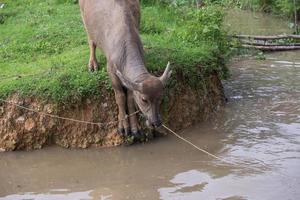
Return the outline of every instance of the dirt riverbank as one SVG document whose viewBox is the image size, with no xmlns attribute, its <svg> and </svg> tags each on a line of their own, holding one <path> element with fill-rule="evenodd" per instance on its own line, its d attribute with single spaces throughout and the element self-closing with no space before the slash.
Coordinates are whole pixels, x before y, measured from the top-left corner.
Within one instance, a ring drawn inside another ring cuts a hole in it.
<svg viewBox="0 0 300 200">
<path fill-rule="evenodd" d="M 117 133 L 116 128 L 116 124 L 111 124 L 107 126 L 99 126 L 58 119 L 53 118 L 26 110 L 18 108 L 13 105 L 5 103 L 0 103 L 0 147 L 1 151 L 28 150 L 39 149 L 46 145 L 50 145 L 55 144 L 67 148 L 87 148 L 91 146 L 102 147 L 109 147 L 122 144 L 124 141 Z M 164 121 L 175 130 L 179 130 L 208 119 L 224 102 L 224 96 L 221 82 L 217 75 L 214 74 L 205 79 L 205 90 L 201 89 L 193 89 L 185 85 L 183 80 L 177 85 L 181 86 L 174 91 L 169 91 L 168 102 L 163 103 L 161 110 Z M 7 101 L 45 113 L 75 119 L 94 122 L 108 123 L 117 120 L 117 109 L 112 92 L 104 91 L 101 97 L 90 98 L 71 105 L 67 107 L 33 97 L 22 97 L 16 94 L 6 99 Z"/>
</svg>

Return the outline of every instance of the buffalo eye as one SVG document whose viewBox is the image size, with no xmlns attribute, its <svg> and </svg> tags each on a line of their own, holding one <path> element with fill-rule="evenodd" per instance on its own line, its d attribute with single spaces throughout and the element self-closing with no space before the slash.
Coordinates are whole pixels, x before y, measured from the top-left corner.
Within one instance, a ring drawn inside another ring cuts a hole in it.
<svg viewBox="0 0 300 200">
<path fill-rule="evenodd" d="M 148 103 L 147 99 L 144 97 L 140 98 L 142 99 L 143 103 Z"/>
</svg>

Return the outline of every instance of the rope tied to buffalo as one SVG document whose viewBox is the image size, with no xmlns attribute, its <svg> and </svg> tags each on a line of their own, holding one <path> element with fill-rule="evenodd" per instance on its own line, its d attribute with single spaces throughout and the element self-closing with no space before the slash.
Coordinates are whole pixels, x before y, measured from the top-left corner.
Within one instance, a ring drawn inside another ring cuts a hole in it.
<svg viewBox="0 0 300 200">
<path fill-rule="evenodd" d="M 39 111 L 38 110 L 23 106 L 13 102 L 2 99 L 0 99 L 1 102 L 12 105 L 20 109 L 26 110 L 35 113 L 52 118 L 63 120 L 71 121 L 73 122 L 85 124 L 96 125 L 100 127 L 111 125 L 121 122 L 119 121 L 123 121 L 134 115 L 139 113 L 139 111 L 137 111 L 128 115 L 124 115 L 126 116 L 122 119 L 120 120 L 111 121 L 106 123 L 100 122 L 95 122 L 80 120 L 66 117 L 62 117 L 57 115 L 52 114 Z"/>
<path fill-rule="evenodd" d="M 95 122 L 87 121 L 76 119 L 66 117 L 62 117 L 57 115 L 47 113 L 39 111 L 35 109 L 24 106 L 13 102 L 2 99 L 0 99 L 0 102 L 8 104 L 16 107 L 20 109 L 26 110 L 37 114 L 46 116 L 48 117 L 57 119 L 70 121 L 76 123 L 86 124 L 95 125 L 99 127 L 100 128 L 118 123 L 118 122 L 126 120 L 130 117 L 140 112 L 140 109 L 135 112 L 125 116 L 123 119 L 119 120 L 111 121 L 106 123 L 100 122 Z M 191 146 L 197 150 L 207 155 L 224 163 L 227 164 L 235 166 L 240 166 L 238 163 L 232 162 L 221 158 L 201 148 L 183 137 L 168 127 L 164 124 L 161 126 L 167 130 L 167 131 L 171 133 L 179 139 L 183 141 Z M 250 169 L 254 169 L 248 166 L 243 166 L 246 168 Z"/>
<path fill-rule="evenodd" d="M 13 102 L 2 99 L 0 99 L 0 101 L 4 103 L 9 104 L 16 107 L 20 109 L 26 110 L 41 115 L 56 119 L 63 120 L 72 121 L 72 122 L 85 124 L 96 125 L 100 127 L 111 125 L 115 124 L 121 121 L 127 120 L 130 117 L 134 115 L 139 113 L 141 111 L 137 110 L 136 112 L 126 115 L 125 116 L 123 119 L 119 120 L 111 121 L 106 123 L 100 122 L 95 122 L 87 121 L 76 119 L 66 117 L 62 117 L 57 115 L 47 113 L 39 111 L 35 109 L 24 106 Z M 201 148 L 184 138 L 163 124 L 162 127 L 163 127 L 178 138 L 187 143 L 191 146 L 200 151 L 216 159 L 228 164 L 232 164 L 235 165 L 235 163 L 230 162 L 223 159 L 213 154 L 212 154 L 205 150 Z"/>
</svg>

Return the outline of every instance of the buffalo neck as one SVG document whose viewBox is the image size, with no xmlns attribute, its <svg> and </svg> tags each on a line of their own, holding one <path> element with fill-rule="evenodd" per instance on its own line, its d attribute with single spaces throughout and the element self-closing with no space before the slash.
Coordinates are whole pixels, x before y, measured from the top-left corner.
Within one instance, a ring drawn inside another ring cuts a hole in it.
<svg viewBox="0 0 300 200">
<path fill-rule="evenodd" d="M 142 44 L 139 36 L 137 31 L 133 30 L 128 36 L 124 38 L 123 43 L 121 46 L 122 50 L 121 49 L 122 54 L 120 58 L 121 58 L 121 69 L 124 75 L 128 77 L 130 80 L 139 82 L 143 80 L 146 77 L 150 75 L 145 66 L 144 57 L 144 53 Z"/>
</svg>

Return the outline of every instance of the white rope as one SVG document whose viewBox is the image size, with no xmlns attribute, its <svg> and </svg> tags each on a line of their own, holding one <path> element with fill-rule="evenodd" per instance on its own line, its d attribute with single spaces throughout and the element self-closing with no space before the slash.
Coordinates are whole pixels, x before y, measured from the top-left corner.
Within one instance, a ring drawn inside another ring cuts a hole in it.
<svg viewBox="0 0 300 200">
<path fill-rule="evenodd" d="M 163 124 L 162 126 L 167 130 L 173 134 L 178 138 L 182 140 L 198 150 L 218 160 L 223 162 L 224 163 L 239 167 L 242 167 L 239 164 L 234 162 L 228 161 L 217 156 L 201 148 L 184 138 L 169 128 L 165 125 Z M 296 180 L 296 178 L 292 177 L 291 177 L 288 175 L 279 171 L 277 171 L 278 174 L 284 177 L 288 177 L 293 179 Z M 251 170 L 257 171 L 259 171 L 250 166 L 244 165 L 243 168 Z M 263 166 L 269 168 L 265 163 L 261 163 Z"/>
<path fill-rule="evenodd" d="M 42 115 L 53 118 L 70 121 L 78 123 L 82 123 L 86 124 L 102 126 L 114 124 L 124 120 L 128 119 L 128 117 L 132 116 L 138 113 L 140 112 L 138 111 L 137 111 L 128 115 L 126 115 L 123 119 L 109 122 L 108 123 L 94 122 L 87 121 L 74 119 L 72 118 L 63 117 L 56 115 L 51 114 L 38 111 L 34 109 L 23 106 L 12 102 L 1 99 L 0 100 L 0 101 L 14 106 L 18 108 L 26 110 Z"/>
<path fill-rule="evenodd" d="M 123 119 L 109 122 L 107 123 L 93 122 L 81 120 L 79 120 L 71 118 L 63 117 L 56 115 L 46 113 L 38 111 L 34 109 L 23 106 L 6 100 L 0 99 L 1 102 L 9 104 L 21 109 L 27 110 L 38 114 L 53 118 L 70 121 L 78 123 L 82 123 L 87 124 L 102 126 L 114 124 L 127 119 L 131 116 L 132 116 L 140 112 L 139 110 L 135 112 L 125 116 Z M 163 124 L 162 126 L 167 130 L 173 134 L 178 138 L 182 140 L 196 149 L 224 163 L 236 166 L 239 166 L 239 164 L 234 162 L 228 161 L 217 156 L 199 147 L 181 136 Z M 283 173 L 277 172 L 280 174 L 285 177 L 287 177 L 287 175 Z M 249 169 L 254 170 L 254 169 L 248 166 L 244 166 L 244 167 Z M 264 163 L 262 164 L 265 166 L 266 166 Z"/>
<path fill-rule="evenodd" d="M 182 140 L 190 145 L 196 149 L 216 159 L 223 162 L 224 163 L 232 165 L 237 165 L 239 164 L 229 161 L 228 161 L 217 156 L 201 148 L 184 138 L 169 128 L 165 125 L 163 124 L 162 126 L 167 130 L 173 134 L 178 138 Z"/>
</svg>

